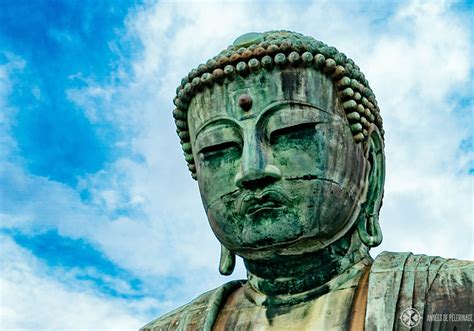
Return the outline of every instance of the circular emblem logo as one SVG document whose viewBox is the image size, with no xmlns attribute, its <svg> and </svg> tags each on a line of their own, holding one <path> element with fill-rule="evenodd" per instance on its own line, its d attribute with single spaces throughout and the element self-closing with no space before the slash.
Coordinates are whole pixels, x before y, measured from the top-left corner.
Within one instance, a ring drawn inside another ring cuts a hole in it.
<svg viewBox="0 0 474 331">
<path fill-rule="evenodd" d="M 420 314 L 415 308 L 406 308 L 401 314 L 400 319 L 403 325 L 409 328 L 411 328 L 417 326 L 420 322 L 421 315 Z"/>
</svg>

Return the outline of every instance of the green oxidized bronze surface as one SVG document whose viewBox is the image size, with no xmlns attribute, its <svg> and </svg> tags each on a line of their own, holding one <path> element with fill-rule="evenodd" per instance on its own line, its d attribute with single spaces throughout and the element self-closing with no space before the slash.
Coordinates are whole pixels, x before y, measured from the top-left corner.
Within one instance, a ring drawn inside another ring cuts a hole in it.
<svg viewBox="0 0 474 331">
<path fill-rule="evenodd" d="M 402 315 L 406 308 L 414 308 L 419 314 L 417 328 L 472 327 L 472 324 L 440 324 L 429 319 L 431 313 L 472 313 L 472 263 L 405 253 L 383 253 L 373 261 L 368 250 L 380 244 L 382 237 L 378 217 L 383 195 L 385 168 L 382 122 L 376 100 L 365 78 L 353 61 L 335 49 L 309 37 L 285 31 L 263 33 L 248 33 L 238 38 L 227 50 L 190 72 L 178 86 L 174 116 L 189 169 L 198 182 L 204 207 L 212 229 L 222 245 L 220 273 L 231 274 L 237 254 L 243 258 L 248 274 L 247 282 L 232 282 L 199 297 L 191 303 L 148 324 L 143 330 L 177 329 L 184 330 L 240 330 L 271 329 L 280 330 L 399 329 L 414 321 L 413 314 L 408 321 Z"/>
<path fill-rule="evenodd" d="M 228 249 L 244 257 L 261 258 L 277 254 L 291 254 L 306 250 L 316 251 L 343 235 L 353 224 L 366 190 L 365 184 L 369 166 L 365 158 L 364 144 L 354 144 L 353 137 L 331 80 L 321 73 L 311 68 L 291 68 L 269 72 L 258 72 L 248 77 L 238 77 L 224 86 L 216 84 L 195 96 L 189 105 L 188 114 L 189 130 L 194 153 L 198 181 L 204 206 L 212 228 L 219 239 Z M 252 100 L 252 106 L 246 111 L 238 102 L 243 95 Z"/>
</svg>

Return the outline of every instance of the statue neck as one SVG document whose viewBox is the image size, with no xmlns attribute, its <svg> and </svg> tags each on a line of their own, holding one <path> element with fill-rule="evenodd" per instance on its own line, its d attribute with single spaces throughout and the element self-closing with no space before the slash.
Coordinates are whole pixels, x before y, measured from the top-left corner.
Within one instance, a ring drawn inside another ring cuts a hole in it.
<svg viewBox="0 0 474 331">
<path fill-rule="evenodd" d="M 280 259 L 265 261 L 244 260 L 248 276 L 248 283 L 253 290 L 266 296 L 266 301 L 271 301 L 275 304 L 286 302 L 295 303 L 312 299 L 330 291 L 345 281 L 355 276 L 360 268 L 372 262 L 366 246 L 362 245 L 356 232 L 348 234 L 329 246 L 319 251 L 295 256 L 285 256 Z M 355 270 L 350 269 L 357 264 L 361 266 Z"/>
</svg>

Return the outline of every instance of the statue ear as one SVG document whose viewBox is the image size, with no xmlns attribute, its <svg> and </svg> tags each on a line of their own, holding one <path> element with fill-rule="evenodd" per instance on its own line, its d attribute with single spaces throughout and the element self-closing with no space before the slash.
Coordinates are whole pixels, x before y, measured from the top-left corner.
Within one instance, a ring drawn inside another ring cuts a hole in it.
<svg viewBox="0 0 474 331">
<path fill-rule="evenodd" d="M 225 246 L 221 244 L 221 253 L 219 267 L 219 272 L 223 275 L 228 276 L 226 275 L 231 275 L 235 267 L 235 254 L 228 250 Z"/>
<path fill-rule="evenodd" d="M 369 247 L 375 247 L 379 245 L 383 238 L 379 223 L 379 211 L 382 204 L 385 176 L 385 167 L 384 144 L 381 134 L 376 126 L 372 125 L 366 142 L 364 148 L 370 167 L 368 178 L 368 182 L 367 199 L 361 211 L 358 222 L 358 230 L 361 241 Z"/>
</svg>

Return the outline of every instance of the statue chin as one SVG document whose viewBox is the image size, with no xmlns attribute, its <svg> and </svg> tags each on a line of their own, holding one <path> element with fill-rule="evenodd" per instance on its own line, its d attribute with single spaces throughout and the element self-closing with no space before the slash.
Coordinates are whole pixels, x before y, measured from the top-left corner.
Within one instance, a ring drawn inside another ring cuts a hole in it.
<svg viewBox="0 0 474 331">
<path fill-rule="evenodd" d="M 235 227 L 222 226 L 222 222 L 216 222 L 210 214 L 210 222 L 211 226 L 219 240 L 228 248 L 232 251 L 241 256 L 248 257 L 254 253 L 258 255 L 265 254 L 274 254 L 278 252 L 280 247 L 284 247 L 289 245 L 302 238 L 305 232 L 305 227 L 300 215 L 291 208 L 283 208 L 269 209 L 263 208 L 249 215 L 238 216 L 234 216 L 235 223 L 240 225 Z M 249 252 L 248 254 L 243 252 Z"/>
</svg>

